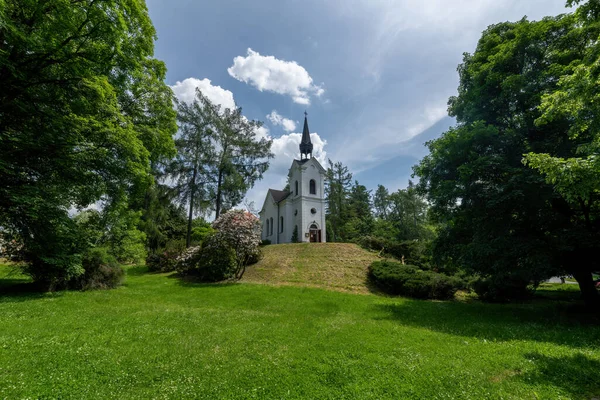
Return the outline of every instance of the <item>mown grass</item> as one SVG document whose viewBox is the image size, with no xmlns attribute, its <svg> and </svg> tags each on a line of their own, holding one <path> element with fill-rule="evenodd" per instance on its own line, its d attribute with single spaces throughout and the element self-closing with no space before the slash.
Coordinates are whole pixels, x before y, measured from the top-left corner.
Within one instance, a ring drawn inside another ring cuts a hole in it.
<svg viewBox="0 0 600 400">
<path fill-rule="evenodd" d="M 268 245 L 262 248 L 263 258 L 259 263 L 249 267 L 243 277 L 243 282 L 258 283 L 264 283 L 274 285 L 287 285 L 322 288 L 357 293 L 368 293 L 371 289 L 367 281 L 367 269 L 372 262 L 378 260 L 377 254 L 363 249 L 355 244 L 341 243 L 303 243 L 295 244 Z"/>
<path fill-rule="evenodd" d="M 492 305 L 475 302 L 432 302 L 345 293 L 302 287 L 247 284 L 207 285 L 188 283 L 167 274 L 148 274 L 144 267 L 129 268 L 125 285 L 117 290 L 42 294 L 0 289 L 0 398 L 215 398 L 432 399 L 589 399 L 600 394 L 597 374 L 600 369 L 600 328 L 571 315 L 562 301 L 549 299 L 515 305 Z M 0 267 L 0 279 L 8 269 Z"/>
</svg>

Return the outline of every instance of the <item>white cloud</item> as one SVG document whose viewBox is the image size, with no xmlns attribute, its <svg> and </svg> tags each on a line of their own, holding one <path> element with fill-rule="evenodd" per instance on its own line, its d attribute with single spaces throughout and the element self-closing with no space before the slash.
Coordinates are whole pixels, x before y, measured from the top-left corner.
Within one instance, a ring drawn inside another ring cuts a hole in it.
<svg viewBox="0 0 600 400">
<path fill-rule="evenodd" d="M 234 78 L 245 83 L 249 83 L 261 91 L 269 91 L 284 95 L 290 95 L 295 103 L 308 105 L 310 102 L 310 95 L 321 96 L 324 92 L 323 88 L 313 83 L 313 79 L 305 69 L 294 61 L 288 61 L 280 60 L 272 56 L 263 56 L 249 48 L 248 48 L 246 57 L 240 56 L 235 57 L 233 61 L 233 65 L 228 69 L 228 73 Z"/>
<path fill-rule="evenodd" d="M 265 117 L 270 120 L 273 125 L 278 126 L 278 125 L 282 126 L 285 131 L 287 132 L 291 132 L 295 130 L 296 129 L 296 125 L 295 121 L 283 117 L 279 114 L 278 114 L 276 110 L 273 110 L 273 111 Z"/>
<path fill-rule="evenodd" d="M 212 85 L 210 79 L 205 78 L 201 80 L 196 78 L 191 77 L 182 81 L 178 81 L 171 88 L 178 99 L 185 102 L 190 103 L 194 101 L 196 88 L 199 88 L 202 92 L 212 103 L 221 105 L 223 109 L 227 108 L 234 109 L 236 105 L 233 96 L 232 92 L 221 87 Z"/>
</svg>

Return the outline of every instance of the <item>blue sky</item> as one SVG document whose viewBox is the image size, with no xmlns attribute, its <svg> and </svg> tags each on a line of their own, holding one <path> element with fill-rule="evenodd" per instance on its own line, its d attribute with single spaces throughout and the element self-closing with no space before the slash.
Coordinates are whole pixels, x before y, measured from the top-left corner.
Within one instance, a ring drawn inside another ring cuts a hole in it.
<svg viewBox="0 0 600 400">
<path fill-rule="evenodd" d="M 158 35 L 155 56 L 168 64 L 167 82 L 181 99 L 189 99 L 197 85 L 214 101 L 224 105 L 238 104 L 248 118 L 266 122 L 260 134 L 273 137 L 276 156 L 268 173 L 247 195 L 260 208 L 268 187 L 281 189 L 293 157 L 297 155 L 304 110 L 308 111 L 309 124 L 320 161 L 330 159 L 345 163 L 361 183 L 372 189 L 381 183 L 393 190 L 406 186 L 413 165 L 426 153 L 424 142 L 437 136 L 454 123 L 446 114 L 447 99 L 456 93 L 458 82 L 456 67 L 461 61 L 463 52 L 473 52 L 483 29 L 493 23 L 518 20 L 526 15 L 531 20 L 570 11 L 564 8 L 565 0 L 330 0 L 269 0 L 239 1 L 147 0 L 149 11 Z"/>
</svg>

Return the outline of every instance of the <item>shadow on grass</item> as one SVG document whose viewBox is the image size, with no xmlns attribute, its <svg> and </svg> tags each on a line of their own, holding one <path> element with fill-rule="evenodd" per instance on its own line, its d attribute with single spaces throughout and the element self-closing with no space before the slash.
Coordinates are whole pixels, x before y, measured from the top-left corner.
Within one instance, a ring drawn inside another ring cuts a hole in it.
<svg viewBox="0 0 600 400">
<path fill-rule="evenodd" d="M 463 303 L 459 302 L 441 302 L 410 300 L 406 299 L 400 303 L 375 305 L 377 311 L 374 318 L 392 320 L 407 326 L 412 326 L 449 334 L 493 341 L 529 340 L 554 343 L 575 348 L 596 348 L 600 342 L 600 319 L 596 314 L 580 313 L 567 306 L 550 303 L 508 304 L 490 304 L 478 302 Z M 573 328 L 577 329 L 577 338 L 573 337 Z"/>
<path fill-rule="evenodd" d="M 192 275 L 184 275 L 176 272 L 166 276 L 167 278 L 171 279 L 175 279 L 178 286 L 193 288 L 215 288 L 228 287 L 237 285 L 242 284 L 238 281 L 233 281 L 211 282 L 202 282 L 196 277 Z"/>
<path fill-rule="evenodd" d="M 42 290 L 38 286 L 33 283 L 23 279 L 5 279 L 0 280 L 0 303 L 21 302 L 40 299 L 50 297 L 48 296 L 58 297 L 62 296 L 62 292 L 49 292 Z"/>
<path fill-rule="evenodd" d="M 598 380 L 598 373 L 600 370 L 600 362 L 580 353 L 564 357 L 556 357 L 548 356 L 538 353 L 530 353 L 525 355 L 525 358 L 533 362 L 536 367 L 534 371 L 525 374 L 519 375 L 517 379 L 523 380 L 526 384 L 537 385 L 550 385 L 561 388 L 572 396 L 572 398 L 583 398 L 588 399 L 600 396 L 600 384 Z"/>
<path fill-rule="evenodd" d="M 148 269 L 148 267 L 144 265 L 139 265 L 141 266 L 133 266 L 125 268 L 127 276 L 141 276 L 146 274 L 151 273 Z"/>
</svg>

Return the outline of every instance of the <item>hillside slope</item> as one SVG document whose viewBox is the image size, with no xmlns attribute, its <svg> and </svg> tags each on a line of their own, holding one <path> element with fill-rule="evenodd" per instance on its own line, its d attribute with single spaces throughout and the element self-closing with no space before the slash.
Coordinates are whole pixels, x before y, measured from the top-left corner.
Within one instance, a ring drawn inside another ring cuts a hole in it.
<svg viewBox="0 0 600 400">
<path fill-rule="evenodd" d="M 298 244 L 291 244 L 269 245 L 262 248 L 264 257 L 259 263 L 248 267 L 242 281 L 256 283 L 264 283 L 274 285 L 288 285 L 325 288 L 340 291 L 346 291 L 358 293 L 367 293 L 369 289 L 367 283 L 367 271 L 369 264 L 378 259 L 377 255 L 367 251 L 354 244 L 340 243 L 302 243 Z"/>
</svg>

